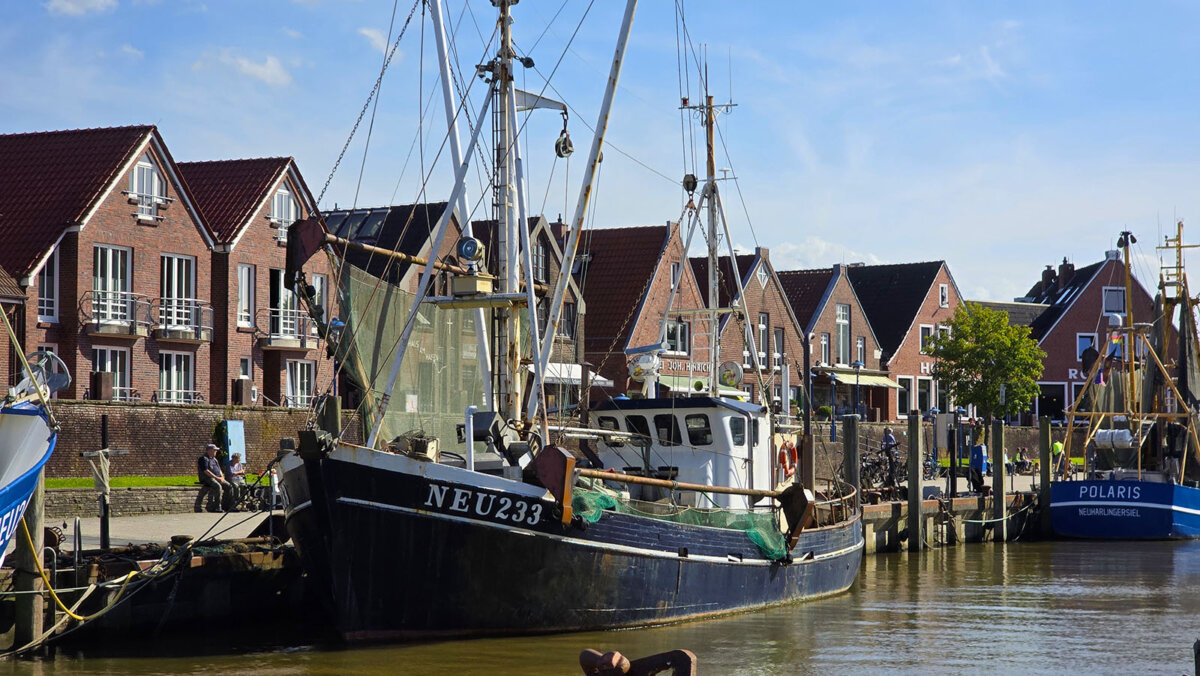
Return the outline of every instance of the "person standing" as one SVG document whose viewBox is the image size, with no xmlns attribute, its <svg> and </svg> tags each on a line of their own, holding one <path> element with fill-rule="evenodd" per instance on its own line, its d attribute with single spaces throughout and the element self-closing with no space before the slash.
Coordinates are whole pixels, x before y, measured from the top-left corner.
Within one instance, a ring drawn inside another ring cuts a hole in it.
<svg viewBox="0 0 1200 676">
<path fill-rule="evenodd" d="M 222 470 L 216 456 L 218 448 L 215 444 L 210 443 L 205 447 L 204 454 L 197 459 L 197 478 L 201 485 L 201 489 L 197 497 L 194 509 L 197 513 L 201 511 L 201 503 L 207 496 L 207 511 L 212 512 L 222 511 L 222 500 L 224 493 L 230 486 L 223 476 Z"/>
</svg>

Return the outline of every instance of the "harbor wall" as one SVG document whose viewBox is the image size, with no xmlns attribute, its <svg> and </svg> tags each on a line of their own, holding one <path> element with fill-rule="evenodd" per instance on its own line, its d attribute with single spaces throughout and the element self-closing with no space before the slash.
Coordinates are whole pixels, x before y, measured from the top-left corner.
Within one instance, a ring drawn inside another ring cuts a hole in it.
<svg viewBox="0 0 1200 676">
<path fill-rule="evenodd" d="M 925 543 L 923 549 L 973 542 L 995 541 L 999 539 L 993 516 L 993 498 L 973 496 L 946 500 L 926 500 L 922 502 L 922 531 Z M 890 552 L 909 549 L 907 527 L 908 506 L 905 501 L 863 506 L 865 553 Z M 1039 535 L 1036 520 L 1036 496 L 1031 493 L 1011 493 L 1006 495 L 1008 519 L 1006 541 L 1034 538 Z"/>
<path fill-rule="evenodd" d="M 92 477 L 88 460 L 80 456 L 81 452 L 98 450 L 101 446 L 101 417 L 108 415 L 109 449 L 130 451 L 127 455 L 113 455 L 110 467 L 110 476 L 175 476 L 195 474 L 196 460 L 212 437 L 216 424 L 223 420 L 244 420 L 246 452 L 244 462 L 248 472 L 260 471 L 276 456 L 281 438 L 292 438 L 308 423 L 308 409 L 211 405 L 180 405 L 74 400 L 54 401 L 54 412 L 61 426 L 56 449 L 46 466 L 46 477 L 51 478 Z M 361 437 L 356 414 L 344 410 L 343 420 L 347 441 L 358 443 Z"/>
</svg>

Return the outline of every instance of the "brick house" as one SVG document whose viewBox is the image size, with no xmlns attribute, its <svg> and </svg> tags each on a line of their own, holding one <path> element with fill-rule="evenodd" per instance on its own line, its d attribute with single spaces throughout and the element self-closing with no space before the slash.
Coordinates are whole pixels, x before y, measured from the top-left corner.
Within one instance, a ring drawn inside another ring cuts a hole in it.
<svg viewBox="0 0 1200 676">
<path fill-rule="evenodd" d="M 814 373 L 812 406 L 830 405 L 835 415 L 853 412 L 857 397 L 858 411 L 866 420 L 879 421 L 888 409 L 888 390 L 900 388 L 887 375 L 882 363 L 882 350 L 851 282 L 845 264 L 828 268 L 777 272 L 796 318 L 811 341 L 810 364 Z"/>
<path fill-rule="evenodd" d="M 1083 388 L 1087 376 L 1082 363 L 1082 352 L 1089 347 L 1100 349 L 1107 339 L 1110 317 L 1123 318 L 1126 311 L 1125 264 L 1119 251 L 1109 250 L 1102 260 L 1078 269 L 1065 258 L 1058 266 L 1047 265 L 1040 280 L 1032 286 L 1028 293 L 1011 303 L 984 303 L 985 306 L 1009 311 L 1010 323 L 1022 323 L 1030 326 L 1032 336 L 1047 355 L 1043 361 L 1044 369 L 1034 412 L 1036 416 L 1047 415 L 1059 421 Z M 1149 321 L 1155 315 L 1155 305 L 1152 295 L 1135 276 L 1131 276 L 1133 321 L 1139 322 Z M 1178 333 L 1173 325 L 1169 330 L 1168 347 L 1162 352 L 1166 355 L 1175 355 L 1172 345 L 1177 345 Z"/>
<path fill-rule="evenodd" d="M 719 326 L 720 362 L 740 361 L 744 372 L 743 387 L 753 402 L 767 404 L 768 398 L 763 396 L 762 387 L 769 388 L 770 400 L 776 402 L 782 401 L 785 381 L 791 398 L 795 399 L 796 389 L 802 385 L 803 343 L 800 325 L 793 312 L 782 284 L 769 260 L 769 250 L 765 247 L 755 247 L 753 254 L 736 255 L 736 269 L 728 256 L 718 259 L 718 301 L 721 307 L 732 307 L 734 303 L 743 308 L 745 315 L 731 313 L 722 315 Z M 707 298 L 709 260 L 704 257 L 694 257 L 689 260 L 702 298 Z M 752 332 L 761 371 L 756 374 L 750 348 L 749 332 Z M 740 277 L 745 297 L 739 297 L 734 274 Z"/>
<path fill-rule="evenodd" d="M 252 402 L 306 408 L 319 387 L 319 378 L 329 373 L 331 365 L 316 334 L 316 330 L 295 294 L 284 286 L 287 227 L 296 220 L 309 217 L 315 210 L 315 202 L 292 157 L 179 163 L 179 167 L 215 244 L 211 254 L 211 293 L 216 337 L 212 347 L 212 373 L 207 394 L 211 403 L 248 405 Z M 322 255 L 309 259 L 304 268 L 308 283 L 313 285 L 329 317 L 338 313 L 329 258 Z"/>
<path fill-rule="evenodd" d="M 0 267 L 0 311 L 4 312 L 19 339 L 23 336 L 19 328 L 24 325 L 25 291 L 9 273 Z M 0 376 L 4 377 L 7 384 L 14 385 L 23 377 L 19 365 L 20 361 L 15 351 L 21 346 L 14 346 L 6 330 L 0 329 Z"/>
<path fill-rule="evenodd" d="M 928 339 L 943 329 L 961 302 L 961 295 L 945 261 L 932 261 L 915 263 L 882 265 L 849 265 L 847 272 L 866 317 L 875 332 L 881 352 L 880 365 L 901 388 L 889 391 L 885 420 L 907 419 L 908 411 L 918 409 L 924 412 L 936 407 L 940 411 L 948 411 L 952 405 L 945 390 L 939 387 L 932 375 L 934 364 L 933 358 L 923 352 Z"/>
<path fill-rule="evenodd" d="M 205 297 L 213 286 L 207 261 L 214 244 L 170 154 L 154 125 L 0 135 L 0 233 L 7 245 L 0 249 L 0 264 L 16 278 L 28 297 L 19 330 L 27 350 L 46 349 L 57 352 L 73 375 L 72 384 L 58 396 L 187 403 L 202 401 L 208 391 L 213 335 L 212 306 Z M 92 373 L 112 374 L 93 378 Z"/>
<path fill-rule="evenodd" d="M 594 229 L 588 232 L 580 244 L 578 277 L 589 312 L 584 348 L 586 358 L 603 377 L 612 381 L 611 389 L 615 394 L 641 390 L 642 385 L 630 378 L 627 349 L 665 343 L 659 385 L 665 391 L 680 394 L 693 391 L 696 379 L 709 383 L 709 349 L 711 332 L 697 316 L 688 312 L 705 306 L 684 251 L 678 222 L 667 225 Z M 669 318 L 665 341 L 660 336 L 661 325 L 671 293 L 672 279 L 678 277 L 679 288 L 669 310 L 680 313 Z"/>
</svg>

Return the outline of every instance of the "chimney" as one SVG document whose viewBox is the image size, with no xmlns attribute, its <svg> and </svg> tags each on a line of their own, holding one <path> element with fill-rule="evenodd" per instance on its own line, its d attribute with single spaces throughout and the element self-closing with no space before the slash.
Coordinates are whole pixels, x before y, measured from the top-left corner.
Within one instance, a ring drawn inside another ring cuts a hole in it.
<svg viewBox="0 0 1200 676">
<path fill-rule="evenodd" d="M 755 254 L 761 259 L 769 261 L 769 249 L 766 247 L 755 246 Z"/>
<path fill-rule="evenodd" d="M 1064 257 L 1062 262 L 1059 266 L 1058 271 L 1058 287 L 1061 291 L 1072 279 L 1075 271 L 1074 265 L 1069 263 L 1066 257 Z"/>
<path fill-rule="evenodd" d="M 1055 272 L 1052 265 L 1047 265 L 1045 270 L 1042 272 L 1041 285 L 1040 291 L 1049 291 L 1055 284 Z"/>
</svg>

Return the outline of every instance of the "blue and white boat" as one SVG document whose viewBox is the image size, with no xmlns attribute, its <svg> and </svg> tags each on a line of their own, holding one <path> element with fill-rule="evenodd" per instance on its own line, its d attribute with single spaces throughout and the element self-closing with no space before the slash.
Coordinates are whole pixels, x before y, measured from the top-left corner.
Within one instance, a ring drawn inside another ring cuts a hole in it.
<svg viewBox="0 0 1200 676">
<path fill-rule="evenodd" d="M 1128 314 L 1113 317 L 1104 355 L 1089 347 L 1082 357 L 1089 379 L 1068 413 L 1068 429 L 1075 430 L 1077 423 L 1086 423 L 1084 480 L 1058 481 L 1051 484 L 1051 524 L 1057 536 L 1100 539 L 1200 539 L 1200 437 L 1196 436 L 1200 385 L 1194 303 L 1188 288 L 1182 260 L 1182 222 L 1175 238 L 1168 238 L 1165 248 L 1175 250 L 1174 261 L 1163 266 L 1153 323 L 1134 323 Z M 1126 231 L 1119 241 L 1129 265 L 1129 245 L 1137 240 Z M 1177 347 L 1177 360 L 1160 357 Z M 1129 284 L 1126 280 L 1126 307 L 1131 307 Z M 1178 327 L 1171 327 L 1171 316 L 1178 315 Z M 1065 456 L 1070 456 L 1070 434 Z"/>
<path fill-rule="evenodd" d="M 45 402 L 51 394 L 69 384 L 70 378 L 65 367 L 55 354 L 47 352 L 36 352 L 28 357 L 29 370 L 25 378 L 15 387 L 10 390 L 0 406 L 0 566 L 3 562 L 8 546 L 18 528 L 43 467 L 53 452 L 57 437 L 56 424 Z"/>
</svg>

